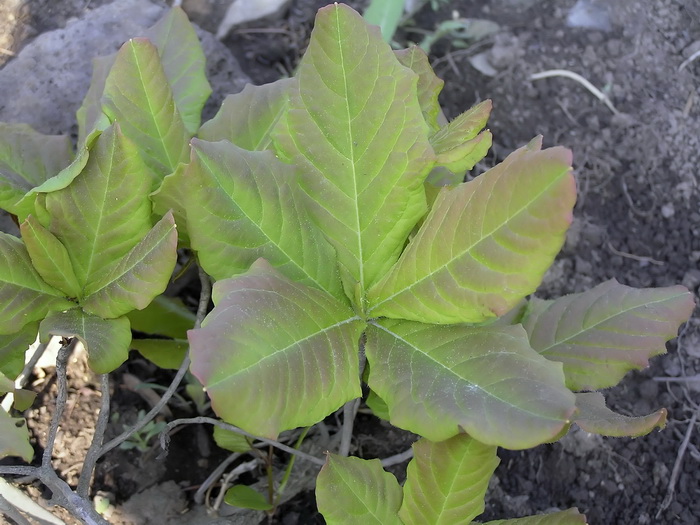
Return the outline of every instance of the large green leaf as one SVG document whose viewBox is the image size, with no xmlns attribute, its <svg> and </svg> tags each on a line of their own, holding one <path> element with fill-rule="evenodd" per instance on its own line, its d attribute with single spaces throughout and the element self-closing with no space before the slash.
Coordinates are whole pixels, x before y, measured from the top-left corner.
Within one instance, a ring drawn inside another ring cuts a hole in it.
<svg viewBox="0 0 700 525">
<path fill-rule="evenodd" d="M 20 331 L 6 335 L 0 335 L 0 373 L 12 378 L 16 378 L 21 372 L 25 363 L 25 354 L 31 344 L 36 340 L 38 332 L 38 322 L 27 323 Z"/>
<path fill-rule="evenodd" d="M 364 324 L 349 307 L 323 291 L 290 281 L 261 259 L 244 275 L 216 282 L 214 289 L 215 308 L 207 317 L 201 328 L 188 333 L 191 346 L 192 372 L 206 388 L 215 411 L 221 418 L 256 435 L 275 437 L 284 430 L 316 423 L 348 401 L 361 395 L 359 375 L 358 343 Z"/>
<path fill-rule="evenodd" d="M 177 232 L 172 213 L 167 213 L 152 229 L 117 265 L 109 267 L 97 274 L 85 290 L 85 298 L 81 305 L 86 311 L 104 318 L 114 318 L 119 317 L 135 309 L 143 309 L 157 296 L 165 291 L 177 261 Z"/>
<path fill-rule="evenodd" d="M 185 306 L 181 299 L 162 295 L 158 295 L 145 309 L 132 311 L 127 314 L 132 329 L 147 334 L 154 334 L 174 338 L 186 338 L 187 331 L 195 325 L 195 314 Z"/>
<path fill-rule="evenodd" d="M 45 194 L 45 209 L 50 221 L 49 230 L 60 240 L 67 250 L 80 286 L 93 285 L 95 276 L 114 264 L 128 253 L 148 232 L 151 226 L 151 206 L 148 196 L 150 186 L 149 171 L 139 156 L 136 146 L 120 132 L 119 126 L 115 124 L 103 132 L 92 145 L 87 163 L 78 176 L 66 188 Z"/>
<path fill-rule="evenodd" d="M 544 515 L 539 515 L 510 519 L 489 521 L 482 525 L 587 525 L 586 517 L 575 508 L 572 508 L 567 510 Z"/>
<path fill-rule="evenodd" d="M 107 77 L 116 59 L 117 53 L 106 56 L 93 58 L 92 62 L 93 68 L 90 85 L 80 107 L 76 113 L 79 133 L 78 134 L 78 145 L 82 147 L 85 144 L 90 133 L 96 130 L 100 131 L 106 129 L 110 124 L 109 119 L 103 110 L 102 103 L 102 98 Z"/>
<path fill-rule="evenodd" d="M 86 313 L 80 308 L 52 314 L 44 319 L 40 325 L 40 333 L 41 341 L 47 343 L 53 335 L 67 338 L 76 337 L 81 341 L 88 354 L 88 363 L 91 369 L 100 374 L 109 373 L 121 365 L 128 357 L 131 333 L 128 319 L 124 317 L 106 320 Z"/>
<path fill-rule="evenodd" d="M 195 134 L 199 128 L 202 108 L 211 94 L 211 87 L 206 77 L 206 59 L 197 35 L 185 12 L 180 7 L 176 7 L 171 10 L 144 34 L 157 47 L 165 74 L 171 87 L 175 103 L 185 126 L 190 135 Z"/>
<path fill-rule="evenodd" d="M 292 280 L 311 285 L 344 298 L 336 267 L 334 251 L 318 229 L 314 227 L 307 215 L 301 195 L 296 185 L 295 168 L 277 160 L 271 151 L 252 152 L 244 150 L 226 141 L 211 143 L 192 139 L 193 159 L 180 182 L 184 187 L 197 188 L 187 201 L 187 222 L 192 248 L 198 252 L 199 261 L 203 269 L 217 281 L 246 271 L 255 260 L 262 257 Z"/>
<path fill-rule="evenodd" d="M 178 227 L 179 242 L 181 247 L 190 247 L 190 240 L 187 226 L 186 207 L 187 202 L 192 198 L 193 194 L 192 190 L 183 179 L 184 174 L 189 165 L 187 164 L 179 164 L 175 171 L 164 178 L 162 183 L 157 190 L 150 194 L 153 205 L 153 210 L 155 214 L 161 216 L 171 210 Z"/>
<path fill-rule="evenodd" d="M 343 457 L 329 453 L 325 464 L 318 476 L 315 490 L 318 509 L 328 525 L 401 525 L 402 521 L 398 518 L 398 511 L 401 505 L 402 491 L 395 477 L 391 474 L 384 471 L 379 460 L 365 460 L 355 457 Z"/>
<path fill-rule="evenodd" d="M 403 14 L 404 6 L 404 0 L 371 0 L 366 10 L 363 15 L 367 23 L 379 26 L 382 37 L 386 42 L 391 42 L 394 35 L 398 27 Z"/>
<path fill-rule="evenodd" d="M 441 112 L 440 105 L 438 101 L 438 97 L 444 85 L 444 81 L 436 76 L 431 66 L 427 54 L 420 48 L 416 46 L 412 46 L 407 49 L 395 51 L 395 54 L 401 64 L 414 71 L 418 76 L 417 90 L 419 103 L 426 122 L 433 133 L 440 129 L 438 118 Z"/>
<path fill-rule="evenodd" d="M 189 342 L 185 339 L 132 339 L 130 348 L 136 350 L 149 360 L 161 368 L 176 370 L 180 367 L 189 349 Z"/>
<path fill-rule="evenodd" d="M 70 163 L 73 155 L 70 136 L 50 136 L 39 133 L 26 124 L 0 123 L 0 207 L 18 216 L 24 216 L 32 211 L 29 204 L 20 205 L 21 200 L 27 192 L 54 176 Z"/>
<path fill-rule="evenodd" d="M 16 238 L 0 231 L 0 306 L 0 334 L 12 334 L 19 331 L 27 324 L 44 318 L 48 312 L 70 308 L 77 305 L 63 297 L 63 293 L 44 282 L 32 265 L 29 255 L 23 243 Z"/>
<path fill-rule="evenodd" d="M 81 288 L 73 269 L 70 257 L 64 245 L 48 230 L 41 225 L 31 214 L 20 226 L 21 235 L 34 267 L 46 283 L 65 293 L 69 297 L 78 297 L 81 293 Z"/>
<path fill-rule="evenodd" d="M 484 444 L 465 434 L 460 434 L 450 439 L 437 443 L 422 438 L 413 445 L 414 457 L 408 465 L 406 482 L 404 486 L 404 499 L 399 514 L 404 523 L 424 523 L 434 525 L 449 525 L 468 524 L 484 510 L 484 497 L 491 478 L 499 462 L 496 452 L 496 447 Z"/>
<path fill-rule="evenodd" d="M 190 136 L 187 132 L 175 102 L 171 88 L 155 45 L 143 38 L 136 38 L 125 43 L 118 53 L 114 64 L 105 82 L 103 98 L 103 110 L 112 122 L 118 122 L 125 135 L 137 143 L 145 161 L 159 180 L 174 170 L 180 162 L 187 162 L 189 153 L 188 141 Z M 153 181 L 154 190 L 157 182 Z"/>
<path fill-rule="evenodd" d="M 587 432 L 596 433 L 604 436 L 621 437 L 635 437 L 647 434 L 655 428 L 663 429 L 666 423 L 667 411 L 662 409 L 643 417 L 631 417 L 618 414 L 606 407 L 605 400 L 602 394 L 598 392 L 576 393 L 576 401 L 577 411 L 574 421 L 581 428 Z"/>
<path fill-rule="evenodd" d="M 0 459 L 9 456 L 18 456 L 29 462 L 33 459 L 34 452 L 29 440 L 29 434 L 25 419 L 12 417 L 2 408 L 0 408 Z"/>
<path fill-rule="evenodd" d="M 271 132 L 288 107 L 290 94 L 297 89 L 297 81 L 293 77 L 260 86 L 254 86 L 247 84 L 241 92 L 226 97 L 220 109 L 214 118 L 202 125 L 198 135 L 201 139 L 212 142 L 227 140 L 239 147 L 251 151 L 261 151 L 270 148 L 272 140 Z"/>
<path fill-rule="evenodd" d="M 435 441 L 441 441 L 457 435 L 462 429 L 483 443 L 514 449 L 528 448 L 554 438 L 568 423 L 574 411 L 575 396 L 564 386 L 564 378 L 561 366 L 543 358 L 529 347 L 527 335 L 521 326 L 496 327 L 436 326 L 407 321 L 386 319 L 373 322 L 367 330 L 366 356 L 370 364 L 369 386 L 388 404 L 391 423 Z"/>
<path fill-rule="evenodd" d="M 359 15 L 347 6 L 335 4 L 319 10 L 308 49 L 300 65 L 298 73 L 299 91 L 293 94 L 287 118 L 276 130 L 275 139 L 282 156 L 298 165 L 301 169 L 300 183 L 315 221 L 337 250 L 345 288 L 354 296 L 362 294 L 387 271 L 398 257 L 408 235 L 427 208 L 422 184 L 434 161 L 432 150 L 427 140 L 427 129 L 416 94 L 417 75 L 400 64 L 387 44 L 382 41 L 376 27 L 368 27 Z"/>
<path fill-rule="evenodd" d="M 559 147 L 540 151 L 536 142 L 511 154 L 500 164 L 473 180 L 453 188 L 442 188 L 429 215 L 390 273 L 368 292 L 371 316 L 386 316 L 440 324 L 463 323 L 476 323 L 505 314 L 522 298 L 535 290 L 562 245 L 566 231 L 571 221 L 575 195 L 575 185 L 570 166 L 571 156 L 570 151 Z"/>
<path fill-rule="evenodd" d="M 614 279 L 605 282 L 586 292 L 570 295 L 551 301 L 546 301 L 535 298 L 531 300 L 523 322 L 533 348 L 549 359 L 562 362 L 568 386 L 573 390 L 592 390 L 614 386 L 630 370 L 648 366 L 648 358 L 665 352 L 665 341 L 676 336 L 679 325 L 688 319 L 694 308 L 693 295 L 681 286 L 650 289 L 637 289 L 621 285 Z"/>
</svg>

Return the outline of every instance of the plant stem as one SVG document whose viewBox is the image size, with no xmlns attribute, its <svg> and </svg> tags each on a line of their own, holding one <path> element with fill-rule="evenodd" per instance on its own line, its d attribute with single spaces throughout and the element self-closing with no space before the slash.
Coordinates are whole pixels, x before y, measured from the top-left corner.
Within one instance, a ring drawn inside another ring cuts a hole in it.
<svg viewBox="0 0 700 525">
<path fill-rule="evenodd" d="M 55 409 L 49 429 L 47 440 L 42 459 L 42 468 L 51 468 L 52 455 L 58 428 L 60 424 L 66 403 L 67 395 L 67 363 L 70 355 L 79 341 L 77 338 L 73 338 L 59 349 L 56 361 L 57 391 Z"/>
<path fill-rule="evenodd" d="M 339 448 L 339 455 L 348 457 L 350 449 L 354 425 L 354 421 L 360 402 L 360 398 L 357 398 L 346 403 L 343 408 L 343 423 L 341 431 L 341 440 Z"/>
<path fill-rule="evenodd" d="M 154 419 L 161 409 L 171 399 L 189 368 L 190 362 L 189 353 L 183 361 L 178 370 L 174 379 L 157 404 L 140 420 L 132 427 L 110 441 L 101 448 L 97 458 L 102 456 L 125 441 L 143 428 Z M 208 276 L 200 267 L 199 270 L 200 281 L 202 286 L 198 308 L 194 328 L 199 328 L 206 314 L 211 295 L 211 282 Z"/>
<path fill-rule="evenodd" d="M 237 427 L 216 419 L 208 417 L 200 416 L 199 417 L 178 419 L 170 422 L 160 434 L 160 442 L 165 454 L 167 453 L 169 438 L 168 432 L 179 425 L 188 424 L 211 424 L 265 443 L 284 451 L 297 456 L 302 459 L 309 461 L 319 466 L 323 466 L 326 462 L 319 458 L 295 449 L 277 441 L 253 435 Z"/>
<path fill-rule="evenodd" d="M 95 430 L 91 444 L 86 455 L 76 491 L 78 495 L 84 498 L 88 498 L 90 486 L 96 463 L 100 456 L 100 452 L 109 419 L 110 407 L 109 376 L 107 373 L 100 376 L 101 382 L 101 388 L 102 400 L 99 415 L 96 423 Z"/>
</svg>

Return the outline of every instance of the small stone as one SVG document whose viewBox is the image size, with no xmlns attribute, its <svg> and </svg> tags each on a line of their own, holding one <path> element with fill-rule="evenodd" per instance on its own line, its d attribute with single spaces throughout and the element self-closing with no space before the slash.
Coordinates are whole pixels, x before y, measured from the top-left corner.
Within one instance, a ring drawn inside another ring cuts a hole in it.
<svg viewBox="0 0 700 525">
<path fill-rule="evenodd" d="M 668 218 L 672 217 L 675 213 L 675 211 L 674 207 L 672 203 L 666 203 L 668 204 L 664 204 L 661 208 L 661 213 L 663 217 L 668 219 Z"/>
</svg>

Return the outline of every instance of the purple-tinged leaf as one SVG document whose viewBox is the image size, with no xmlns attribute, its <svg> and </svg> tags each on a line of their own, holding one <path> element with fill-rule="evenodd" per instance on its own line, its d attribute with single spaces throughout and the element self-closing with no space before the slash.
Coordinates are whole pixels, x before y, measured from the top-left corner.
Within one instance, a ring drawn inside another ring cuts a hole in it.
<svg viewBox="0 0 700 525">
<path fill-rule="evenodd" d="M 118 122 L 124 134 L 137 144 L 145 162 L 156 176 L 153 186 L 165 176 L 174 171 L 179 163 L 188 161 L 189 153 L 188 141 L 191 135 L 187 131 L 177 108 L 169 82 L 160 60 L 158 50 L 155 45 L 143 38 L 129 40 L 118 53 L 114 64 L 105 82 L 103 98 L 103 110 L 112 122 Z"/>
<path fill-rule="evenodd" d="M 437 119 L 441 112 L 438 97 L 444 85 L 444 81 L 436 76 L 430 64 L 427 54 L 420 48 L 416 46 L 409 47 L 411 48 L 395 51 L 395 55 L 401 64 L 415 72 L 418 76 L 417 92 L 419 102 L 424 118 L 430 129 L 433 133 L 441 129 Z"/>
<path fill-rule="evenodd" d="M 498 327 L 439 326 L 399 320 L 385 319 L 370 324 L 367 330 L 366 354 L 370 367 L 368 384 L 388 405 L 392 424 L 436 441 L 448 439 L 464 431 L 483 443 L 514 449 L 528 448 L 552 439 L 569 423 L 574 410 L 574 396 L 564 385 L 564 378 L 561 366 L 543 358 L 529 347 L 527 335 L 521 326 Z"/>
<path fill-rule="evenodd" d="M 118 125 L 113 125 L 97 138 L 91 148 L 86 165 L 79 174 L 66 188 L 46 194 L 41 201 L 37 201 L 37 207 L 44 201 L 46 217 L 51 223 L 45 225 L 60 240 L 67 250 L 81 288 L 94 284 L 94 278 L 125 256 L 148 232 L 151 226 L 151 206 L 148 196 L 151 183 L 147 168 L 139 156 L 137 147 L 121 133 Z"/>
<path fill-rule="evenodd" d="M 23 328 L 27 324 L 44 318 L 48 312 L 75 307 L 76 305 L 64 297 L 62 292 L 47 284 L 32 266 L 31 260 L 24 244 L 13 236 L 0 232 L 0 306 L 0 335 L 14 334 Z"/>
<path fill-rule="evenodd" d="M 157 48 L 164 71 L 172 90 L 174 101 L 184 124 L 190 135 L 195 134 L 199 128 L 202 108 L 211 94 L 211 87 L 206 77 L 206 59 L 197 35 L 185 12 L 179 7 L 175 7 L 167 12 L 165 16 L 152 27 L 147 30 L 144 36 L 153 42 Z"/>
<path fill-rule="evenodd" d="M 23 217 L 32 212 L 31 202 L 22 202 L 22 198 L 33 188 L 38 186 L 58 173 L 70 163 L 73 155 L 69 136 L 44 135 L 34 130 L 26 124 L 0 123 L 0 207 L 18 216 Z"/>
<path fill-rule="evenodd" d="M 0 373 L 12 378 L 16 378 L 21 372 L 25 363 L 25 354 L 31 344 L 36 341 L 39 325 L 37 321 L 26 325 L 20 331 L 7 335 L 0 335 Z"/>
<path fill-rule="evenodd" d="M 422 438 L 413 445 L 414 457 L 408 465 L 406 482 L 404 486 L 404 498 L 399 514 L 404 523 L 443 525 L 467 524 L 484 511 L 484 497 L 491 478 L 499 462 L 495 446 L 486 445 L 465 434 L 460 434 L 448 440 L 436 443 Z"/>
<path fill-rule="evenodd" d="M 318 508 L 328 525 L 401 525 L 403 521 L 397 516 L 402 500 L 402 490 L 394 475 L 384 471 L 378 459 L 366 460 L 355 457 L 343 457 L 328 453 L 325 465 L 318 474 L 315 492 Z"/>
<path fill-rule="evenodd" d="M 424 223 L 388 275 L 368 292 L 369 312 L 372 316 L 385 316 L 439 324 L 478 323 L 504 314 L 514 307 L 521 299 L 535 290 L 563 243 L 566 231 L 572 219 L 572 211 L 575 199 L 575 185 L 570 166 L 571 152 L 560 147 L 539 151 L 536 143 L 520 149 L 510 155 L 501 163 L 475 179 L 452 188 L 443 188 Z"/>
<path fill-rule="evenodd" d="M 271 151 L 256 152 L 244 150 L 226 141 L 211 143 L 194 139 L 192 143 L 193 151 L 192 160 L 179 183 L 185 188 L 198 188 L 187 200 L 187 222 L 192 248 L 197 251 L 199 261 L 203 269 L 217 281 L 245 272 L 259 258 L 264 258 L 290 279 L 325 290 L 338 298 L 345 300 L 337 270 L 334 250 L 308 217 L 301 193 L 296 185 L 296 169 L 277 160 Z"/>
<path fill-rule="evenodd" d="M 663 408 L 649 415 L 640 417 L 631 417 L 618 414 L 606 407 L 604 396 L 598 392 L 576 393 L 576 405 L 578 410 L 573 421 L 584 431 L 605 436 L 618 437 L 636 437 L 648 434 L 655 428 L 663 429 L 666 423 L 667 411 Z"/>
<path fill-rule="evenodd" d="M 106 319 L 120 317 L 133 310 L 146 308 L 153 299 L 163 292 L 167 286 L 177 261 L 177 231 L 172 214 L 168 212 L 133 249 L 116 264 L 95 275 L 85 290 L 85 298 L 81 303 L 86 312 L 94 314 Z"/>
<path fill-rule="evenodd" d="M 260 86 L 246 85 L 240 93 L 227 96 L 218 112 L 214 118 L 202 125 L 198 135 L 200 139 L 212 142 L 226 140 L 245 150 L 254 151 L 260 151 L 271 148 L 272 139 L 271 132 L 288 107 L 290 95 L 297 87 L 297 81 L 293 77 Z"/>
<path fill-rule="evenodd" d="M 48 342 L 52 336 L 56 336 L 70 338 L 74 337 L 78 338 L 88 353 L 88 363 L 91 369 L 99 374 L 109 373 L 117 368 L 128 358 L 131 336 L 130 324 L 126 317 L 106 320 L 96 316 L 85 313 L 82 309 L 78 308 L 49 315 L 40 324 L 40 337 L 42 342 Z"/>
<path fill-rule="evenodd" d="M 539 515 L 510 519 L 489 521 L 482 524 L 484 525 L 587 525 L 587 521 L 585 515 L 581 514 L 575 507 L 567 510 L 559 512 L 554 512 L 550 514 Z"/>
<path fill-rule="evenodd" d="M 274 438 L 284 430 L 316 423 L 348 401 L 361 395 L 359 372 L 358 346 L 364 323 L 349 307 L 323 291 L 290 281 L 261 258 L 244 275 L 215 282 L 213 296 L 216 307 L 209 313 L 201 328 L 188 332 L 191 348 L 192 372 L 205 387 L 212 401 L 212 406 L 219 417 L 253 434 Z"/>
<path fill-rule="evenodd" d="M 612 279 L 585 292 L 566 296 L 552 301 L 546 301 L 535 298 L 531 300 L 523 322 L 533 348 L 547 358 L 563 363 L 568 387 L 574 390 L 593 390 L 615 386 L 628 371 L 648 366 L 648 358 L 665 353 L 665 342 L 675 337 L 679 326 L 688 319 L 694 308 L 693 295 L 681 286 L 650 289 L 637 289 L 625 286 Z"/>
<path fill-rule="evenodd" d="M 334 4 L 319 10 L 309 46 L 296 75 L 300 88 L 292 96 L 286 119 L 279 122 L 274 135 L 280 157 L 301 167 L 300 183 L 313 219 L 337 251 L 344 287 L 350 297 L 358 290 L 360 296 L 389 269 L 399 256 L 408 235 L 427 209 L 423 182 L 434 162 L 434 156 L 427 138 L 428 130 L 416 95 L 417 75 L 400 64 L 389 46 L 382 40 L 377 27 L 368 27 L 359 14 L 344 5 Z"/>
<path fill-rule="evenodd" d="M 23 418 L 16 418 L 12 417 L 2 408 L 0 408 L 0 459 L 9 456 L 18 456 L 30 463 L 34 455 L 34 451 L 29 441 L 29 434 L 26 422 Z"/>
<path fill-rule="evenodd" d="M 48 230 L 41 225 L 31 214 L 20 226 L 22 237 L 34 267 L 46 283 L 63 292 L 69 297 L 76 298 L 81 295 L 81 288 L 73 269 L 70 257 L 64 245 Z"/>
</svg>

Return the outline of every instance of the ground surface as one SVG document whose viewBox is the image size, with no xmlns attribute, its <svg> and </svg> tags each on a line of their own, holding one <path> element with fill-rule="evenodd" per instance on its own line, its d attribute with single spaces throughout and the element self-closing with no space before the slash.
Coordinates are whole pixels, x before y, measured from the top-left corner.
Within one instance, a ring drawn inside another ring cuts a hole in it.
<svg viewBox="0 0 700 525">
<path fill-rule="evenodd" d="M 450 118 L 482 99 L 493 98 L 494 109 L 489 126 L 495 137 L 493 152 L 485 166 L 541 133 L 546 145 L 562 144 L 573 149 L 580 195 L 574 224 L 566 246 L 539 292 L 546 297 L 580 291 L 612 277 L 631 286 L 660 286 L 683 283 L 697 294 L 700 283 L 700 183 L 697 169 L 700 134 L 700 59 L 680 69 L 682 62 L 700 48 L 700 9 L 694 0 L 623 0 L 591 4 L 606 5 L 610 31 L 566 26 L 566 19 L 576 0 L 452 0 L 435 13 L 427 6 L 410 21 L 398 37 L 419 40 L 424 31 L 453 16 L 487 19 L 498 24 L 498 32 L 464 49 L 452 38 L 435 43 L 431 57 L 438 75 L 447 81 L 441 100 Z M 490 490 L 484 519 L 520 516 L 574 505 L 587 514 L 590 524 L 693 524 L 700 521 L 700 432 L 695 431 L 673 477 L 679 447 L 700 400 L 700 382 L 658 382 L 655 377 L 684 378 L 700 373 L 700 316 L 698 311 L 668 355 L 654 359 L 650 369 L 628 375 L 621 385 L 606 393 L 609 405 L 621 413 L 643 415 L 665 406 L 670 413 L 667 429 L 638 439 L 602 439 L 575 432 L 558 443 L 523 452 L 501 451 L 502 462 Z M 99 467 L 95 488 L 108 492 L 117 504 L 142 490 L 174 479 L 188 496 L 222 458 L 205 431 L 188 430 L 165 463 L 156 462 L 154 452 L 114 451 Z M 314 11 L 328 1 L 294 0 L 282 18 L 254 23 L 224 40 L 256 83 L 268 82 L 292 71 L 305 46 Z M 89 440 L 99 400 L 96 381 L 77 361 L 71 369 L 71 417 L 63 427 L 55 465 L 70 482 L 75 482 L 75 469 Z M 6 50 L 20 49 L 22 40 L 62 25 L 66 19 L 103 2 L 83 0 L 28 1 L 20 13 L 25 27 L 13 31 L 17 41 L 2 42 Z M 145 381 L 167 384 L 169 378 L 142 361 L 134 360 L 114 374 L 114 412 L 121 415 L 110 431 L 115 434 L 147 404 L 124 384 L 127 372 Z M 411 444 L 411 436 L 359 415 L 355 451 L 365 457 L 384 457 L 402 451 Z M 323 523 L 313 511 L 312 493 L 306 492 L 278 511 L 278 523 Z M 614 113 L 577 82 L 561 77 L 531 81 L 528 75 L 551 69 L 567 69 L 583 76 L 607 93 L 618 113 Z M 53 385 L 50 371 L 36 383 L 48 407 L 31 411 L 29 417 L 39 448 L 49 415 Z M 215 31 L 223 2 L 193 0 L 182 2 L 201 26 Z M 187 502 L 176 491 L 171 507 L 172 519 Z M 661 505 L 673 480 L 676 487 L 667 509 Z M 473 68 L 475 55 L 492 69 Z M 198 443 L 196 451 L 185 449 L 182 444 Z M 350 2 L 360 8 L 365 2 Z"/>
</svg>

